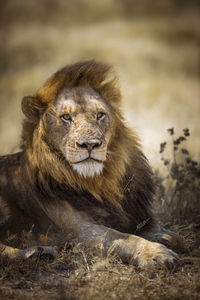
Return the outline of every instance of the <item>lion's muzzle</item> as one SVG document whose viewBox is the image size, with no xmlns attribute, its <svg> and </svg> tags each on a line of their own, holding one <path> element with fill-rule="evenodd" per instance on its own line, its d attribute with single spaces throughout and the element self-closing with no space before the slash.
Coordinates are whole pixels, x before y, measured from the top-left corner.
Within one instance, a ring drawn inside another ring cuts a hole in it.
<svg viewBox="0 0 200 300">
<path fill-rule="evenodd" d="M 77 147 L 79 148 L 88 150 L 88 151 L 90 154 L 93 149 L 96 149 L 100 147 L 102 143 L 101 141 L 96 139 L 97 140 L 84 141 L 76 142 Z"/>
<path fill-rule="evenodd" d="M 75 148 L 69 147 L 67 149 L 66 155 L 68 160 L 71 164 L 74 170 L 84 177 L 93 177 L 93 176 L 101 174 L 103 170 L 103 163 L 106 159 L 107 153 L 107 149 L 106 145 L 102 143 L 99 139 L 93 139 L 89 140 L 83 139 L 85 140 L 80 140 L 76 142 L 76 146 Z"/>
</svg>

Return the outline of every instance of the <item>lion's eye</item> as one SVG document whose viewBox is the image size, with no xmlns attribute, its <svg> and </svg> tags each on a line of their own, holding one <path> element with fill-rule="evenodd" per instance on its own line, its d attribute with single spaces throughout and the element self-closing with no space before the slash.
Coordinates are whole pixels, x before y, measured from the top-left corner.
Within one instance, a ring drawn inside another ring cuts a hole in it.
<svg viewBox="0 0 200 300">
<path fill-rule="evenodd" d="M 103 120 L 105 118 L 106 114 L 102 112 L 99 112 L 97 115 L 97 120 Z"/>
<path fill-rule="evenodd" d="M 72 121 L 72 119 L 70 115 L 69 114 L 65 114 L 60 117 L 64 122 L 71 123 Z"/>
</svg>

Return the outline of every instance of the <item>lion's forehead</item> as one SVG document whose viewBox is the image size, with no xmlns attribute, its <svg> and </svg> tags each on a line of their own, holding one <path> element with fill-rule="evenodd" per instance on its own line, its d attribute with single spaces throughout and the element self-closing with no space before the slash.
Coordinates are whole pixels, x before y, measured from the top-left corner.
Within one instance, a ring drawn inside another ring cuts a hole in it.
<svg viewBox="0 0 200 300">
<path fill-rule="evenodd" d="M 66 89 L 61 92 L 58 96 L 55 103 L 56 107 L 59 112 L 64 111 L 69 113 L 82 112 L 90 112 L 102 110 L 108 110 L 108 109 L 105 102 L 104 101 L 93 89 L 89 88 L 75 88 L 71 89 Z"/>
<path fill-rule="evenodd" d="M 61 98 L 57 101 L 56 105 L 56 109 L 57 107 L 58 112 L 62 112 L 75 113 L 76 111 L 80 111 L 81 110 L 81 106 L 74 101 L 74 100 L 69 98 L 67 99 L 64 98 L 64 95 L 63 97 L 59 97 Z"/>
</svg>

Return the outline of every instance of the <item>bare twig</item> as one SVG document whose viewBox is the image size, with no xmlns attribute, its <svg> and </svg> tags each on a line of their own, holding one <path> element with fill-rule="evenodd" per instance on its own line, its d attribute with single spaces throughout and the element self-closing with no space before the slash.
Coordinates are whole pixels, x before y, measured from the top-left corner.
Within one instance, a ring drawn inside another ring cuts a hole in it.
<svg viewBox="0 0 200 300">
<path fill-rule="evenodd" d="M 138 275 L 139 275 L 143 278 L 151 282 L 160 286 L 164 286 L 164 283 L 156 281 L 157 280 L 151 279 L 147 277 L 141 273 L 138 273 Z"/>
<path fill-rule="evenodd" d="M 134 177 L 134 173 L 129 179 L 125 187 L 124 188 L 124 193 L 128 188 L 128 187 L 132 181 Z"/>
<path fill-rule="evenodd" d="M 83 258 L 84 260 L 88 271 L 90 271 L 90 268 L 85 254 L 84 251 L 83 251 L 80 249 L 79 249 L 81 253 L 83 256 Z"/>
</svg>

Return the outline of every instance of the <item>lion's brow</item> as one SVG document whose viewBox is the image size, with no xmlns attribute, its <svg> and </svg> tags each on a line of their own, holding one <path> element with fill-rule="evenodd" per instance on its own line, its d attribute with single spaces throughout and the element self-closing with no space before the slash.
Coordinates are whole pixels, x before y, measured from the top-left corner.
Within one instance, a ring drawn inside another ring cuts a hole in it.
<svg viewBox="0 0 200 300">
<path fill-rule="evenodd" d="M 58 101 L 58 110 L 63 111 L 65 111 L 69 113 L 74 113 L 76 111 L 80 110 L 80 106 L 75 100 L 70 98 L 66 99 L 65 98 L 59 103 Z"/>
</svg>

